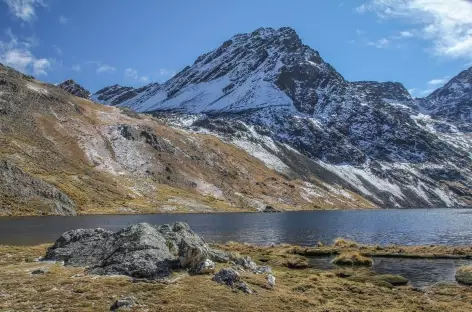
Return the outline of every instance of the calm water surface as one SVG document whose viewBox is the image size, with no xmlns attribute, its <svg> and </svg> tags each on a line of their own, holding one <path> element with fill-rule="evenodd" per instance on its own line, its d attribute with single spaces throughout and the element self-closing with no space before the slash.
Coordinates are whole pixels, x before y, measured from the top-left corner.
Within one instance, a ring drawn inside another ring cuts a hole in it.
<svg viewBox="0 0 472 312">
<path fill-rule="evenodd" d="M 411 259 L 389 258 L 375 257 L 372 270 L 379 274 L 391 274 L 400 275 L 408 279 L 411 285 L 417 287 L 425 287 L 440 282 L 455 282 L 455 274 L 458 267 L 465 265 L 471 265 L 472 261 L 468 260 L 442 259 Z M 321 257 L 317 258 L 310 258 L 309 261 L 316 269 L 329 270 L 337 267 L 331 263 L 332 258 L 328 257 Z M 364 270 L 361 268 L 357 268 L 357 270 Z"/>
<path fill-rule="evenodd" d="M 265 214 L 249 213 L 219 214 L 170 214 L 148 215 L 114 215 L 96 216 L 0 218 L 0 244 L 21 245 L 29 245 L 53 242 L 64 232 L 71 229 L 100 227 L 115 231 L 134 223 L 143 222 L 154 224 L 162 224 L 177 221 L 184 221 L 189 223 L 193 230 L 200 234 L 209 242 L 225 242 L 229 240 L 259 244 L 282 243 L 305 245 L 315 245 L 319 240 L 329 244 L 337 237 L 343 237 L 367 244 L 381 244 L 420 245 L 431 244 L 468 245 L 472 244 L 472 211 L 447 209 L 419 210 L 331 211 L 321 211 Z"/>
</svg>

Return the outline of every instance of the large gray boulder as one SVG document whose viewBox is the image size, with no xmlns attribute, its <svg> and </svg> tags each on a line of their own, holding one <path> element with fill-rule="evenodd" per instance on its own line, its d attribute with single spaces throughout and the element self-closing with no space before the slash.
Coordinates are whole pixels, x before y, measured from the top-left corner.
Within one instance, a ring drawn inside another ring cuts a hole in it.
<svg viewBox="0 0 472 312">
<path fill-rule="evenodd" d="M 172 225 L 153 226 L 146 223 L 136 224 L 121 230 L 115 233 L 102 229 L 75 230 L 64 233 L 47 252 L 44 260 L 64 261 L 65 265 L 87 267 L 87 273 L 105 275 L 125 275 L 137 278 L 155 279 L 169 276 L 173 269 L 194 267 L 206 259 L 218 261 L 220 257 L 212 258 L 213 253 L 204 240 L 193 232 L 186 223 L 178 222 Z"/>
</svg>

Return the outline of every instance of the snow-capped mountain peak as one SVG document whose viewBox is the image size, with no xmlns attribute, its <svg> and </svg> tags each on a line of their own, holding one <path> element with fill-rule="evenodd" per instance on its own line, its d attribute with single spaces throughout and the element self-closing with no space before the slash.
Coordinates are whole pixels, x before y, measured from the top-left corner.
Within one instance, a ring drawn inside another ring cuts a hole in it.
<svg viewBox="0 0 472 312">
<path fill-rule="evenodd" d="M 149 85 L 137 91 L 115 86 L 98 92 L 93 97 L 105 104 L 126 106 L 140 112 L 158 113 L 177 126 L 188 130 L 214 134 L 242 148 L 274 169 L 289 172 L 299 178 L 310 179 L 312 175 L 328 179 L 360 193 L 382 206 L 442 206 L 465 205 L 468 199 L 458 199 L 468 187 L 472 174 L 472 167 L 469 156 L 470 140 L 446 120 L 435 120 L 417 111 L 419 105 L 422 112 L 433 107 L 413 98 L 402 84 L 393 82 L 349 82 L 330 65 L 323 60 L 317 51 L 305 45 L 293 29 L 285 27 L 279 29 L 261 28 L 253 32 L 234 36 L 216 49 L 197 58 L 195 62 L 161 85 Z M 457 98 L 462 117 L 470 106 L 469 75 L 467 71 L 447 84 L 448 92 L 439 92 L 428 100 L 438 107 L 447 107 L 439 99 Z M 181 119 L 167 112 L 187 114 Z"/>
</svg>

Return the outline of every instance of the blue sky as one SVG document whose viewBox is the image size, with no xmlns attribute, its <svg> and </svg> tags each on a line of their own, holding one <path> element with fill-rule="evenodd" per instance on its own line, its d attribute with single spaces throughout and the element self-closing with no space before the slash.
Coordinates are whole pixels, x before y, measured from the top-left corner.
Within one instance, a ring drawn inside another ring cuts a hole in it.
<svg viewBox="0 0 472 312">
<path fill-rule="evenodd" d="M 244 0 L 232 1 L 210 0 L 177 0 L 169 1 L 147 0 L 132 1 L 92 0 L 71 1 L 63 0 L 0 0 L 0 62 L 34 75 L 39 79 L 54 83 L 73 78 L 92 92 L 111 84 L 139 86 L 154 81 L 163 82 L 186 66 L 191 65 L 198 56 L 218 47 L 221 43 L 238 33 L 250 32 L 260 27 L 274 27 L 290 26 L 295 29 L 305 43 L 315 49 L 348 80 L 400 81 L 416 96 L 421 96 L 440 86 L 449 78 L 472 65 L 472 2 L 464 0 L 297 0 L 290 2 L 279 0 Z"/>
</svg>

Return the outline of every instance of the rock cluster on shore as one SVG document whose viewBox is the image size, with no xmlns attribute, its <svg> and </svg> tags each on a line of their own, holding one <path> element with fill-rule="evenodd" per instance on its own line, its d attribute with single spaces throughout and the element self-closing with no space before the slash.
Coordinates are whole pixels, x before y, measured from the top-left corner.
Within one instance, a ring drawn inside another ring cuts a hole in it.
<svg viewBox="0 0 472 312">
<path fill-rule="evenodd" d="M 182 268 L 193 270 L 207 271 L 212 265 L 209 261 L 215 261 L 220 262 L 229 260 L 229 256 L 224 252 L 212 250 L 202 238 L 191 231 L 188 225 L 180 221 L 172 225 L 153 226 L 146 223 L 136 224 L 114 233 L 103 229 L 82 229 L 69 231 L 63 234 L 46 253 L 45 260 L 64 261 L 65 265 L 87 267 L 87 272 L 92 274 L 107 275 L 125 275 L 137 278 L 155 279 L 169 276 L 173 270 Z"/>
<path fill-rule="evenodd" d="M 154 226 L 146 223 L 142 223 L 130 226 L 115 233 L 104 229 L 79 229 L 66 232 L 47 250 L 44 260 L 51 261 L 63 261 L 66 266 L 85 267 L 88 274 L 109 275 L 124 275 L 140 279 L 158 279 L 168 277 L 174 270 L 185 269 L 192 274 L 210 274 L 215 272 L 216 267 L 215 262 L 224 263 L 230 263 L 235 267 L 221 269 L 212 279 L 217 282 L 240 290 L 251 295 L 252 292 L 248 285 L 241 280 L 236 270 L 248 270 L 256 274 L 272 274 L 272 269 L 267 266 L 259 266 L 249 257 L 237 257 L 221 250 L 212 249 L 201 237 L 194 233 L 186 223 L 177 222 L 171 225 Z M 271 277 L 268 282 L 275 285 L 275 278 Z"/>
</svg>

